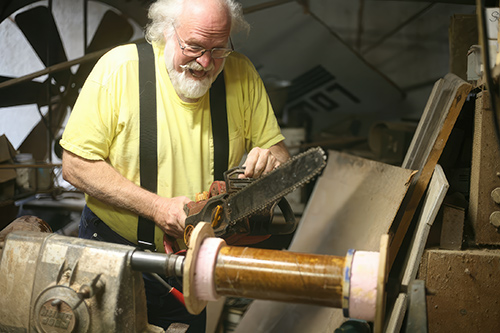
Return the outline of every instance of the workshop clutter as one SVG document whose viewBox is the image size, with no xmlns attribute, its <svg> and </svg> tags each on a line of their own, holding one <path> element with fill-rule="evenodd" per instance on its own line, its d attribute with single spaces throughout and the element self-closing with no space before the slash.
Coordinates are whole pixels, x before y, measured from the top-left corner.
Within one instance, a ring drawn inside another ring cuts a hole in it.
<svg viewBox="0 0 500 333">
<path fill-rule="evenodd" d="M 28 191 L 36 189 L 36 178 L 35 169 L 31 168 L 16 168 L 16 183 L 21 191 Z M 14 162 L 16 164 L 27 165 L 31 165 L 36 164 L 32 154 L 26 153 L 20 153 L 14 156 Z"/>
<path fill-rule="evenodd" d="M 14 197 L 17 173 L 16 173 L 15 169 L 0 169 L 0 201 L 8 200 Z M 5 135 L 1 135 L 0 138 L 0 165 L 13 163 L 13 159 L 16 154 L 16 152 L 12 145 Z"/>
<path fill-rule="evenodd" d="M 12 200 L 34 192 L 47 190 L 52 187 L 52 172 L 51 168 L 36 167 L 36 162 L 31 153 L 20 153 L 14 149 L 11 143 L 5 135 L 0 135 L 0 201 Z M 26 164 L 26 168 L 21 166 Z"/>
</svg>

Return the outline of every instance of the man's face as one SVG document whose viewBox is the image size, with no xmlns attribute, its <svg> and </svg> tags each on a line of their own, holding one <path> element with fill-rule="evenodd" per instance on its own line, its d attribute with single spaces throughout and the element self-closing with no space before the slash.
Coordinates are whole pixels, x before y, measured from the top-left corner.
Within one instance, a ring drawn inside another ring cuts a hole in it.
<svg viewBox="0 0 500 333">
<path fill-rule="evenodd" d="M 174 34 L 167 41 L 165 49 L 165 58 L 167 67 L 172 83 L 178 94 L 189 99 L 197 99 L 204 95 L 223 68 L 225 59 L 220 59 L 212 58 L 210 50 L 213 48 L 227 48 L 230 30 L 229 25 L 223 20 L 218 22 L 210 19 L 194 20 L 188 18 L 181 20 L 179 26 L 175 28 Z M 207 50 L 204 54 L 198 57 L 191 57 L 184 54 L 181 48 L 186 46 L 187 45 Z"/>
</svg>

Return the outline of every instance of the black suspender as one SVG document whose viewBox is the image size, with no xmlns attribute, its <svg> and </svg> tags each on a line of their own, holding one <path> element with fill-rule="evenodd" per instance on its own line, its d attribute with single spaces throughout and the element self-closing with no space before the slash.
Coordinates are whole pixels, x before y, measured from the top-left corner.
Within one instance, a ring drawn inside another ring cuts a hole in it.
<svg viewBox="0 0 500 333">
<path fill-rule="evenodd" d="M 226 98 L 225 89 L 224 74 L 222 71 L 213 84 L 210 90 L 210 106 L 212 129 L 214 144 L 214 180 L 224 180 L 223 173 L 228 169 L 229 155 L 228 124 L 227 119 Z"/>
<path fill-rule="evenodd" d="M 157 193 L 157 175 L 158 171 L 157 144 L 157 118 L 155 64 L 154 52 L 151 45 L 147 43 L 137 44 L 139 59 L 139 83 L 140 115 L 140 181 L 142 187 L 152 192 Z M 210 106 L 214 147 L 214 180 L 223 180 L 223 173 L 228 169 L 229 153 L 229 145 L 224 74 L 220 73 L 210 91 Z M 138 243 L 142 249 L 155 251 L 156 247 L 154 241 L 155 223 L 149 219 L 139 216 L 137 233 Z"/>
<path fill-rule="evenodd" d="M 154 193 L 157 193 L 157 168 L 158 164 L 157 157 L 157 116 L 156 93 L 155 64 L 154 52 L 150 44 L 146 43 L 137 44 L 139 59 L 139 88 L 140 110 L 140 147 L 139 151 L 140 161 L 140 181 L 142 187 Z M 155 223 L 149 219 L 139 216 L 137 233 L 138 245 L 145 250 L 155 251 L 156 247 L 154 241 Z"/>
</svg>

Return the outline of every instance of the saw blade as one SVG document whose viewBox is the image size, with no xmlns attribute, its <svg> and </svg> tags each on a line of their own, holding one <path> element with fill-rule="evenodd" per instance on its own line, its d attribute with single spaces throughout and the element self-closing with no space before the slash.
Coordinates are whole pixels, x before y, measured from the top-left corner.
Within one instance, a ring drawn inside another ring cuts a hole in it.
<svg viewBox="0 0 500 333">
<path fill-rule="evenodd" d="M 319 146 L 308 150 L 293 157 L 274 170 L 255 180 L 245 187 L 238 191 L 230 195 L 227 199 L 227 205 L 225 211 L 230 225 L 234 225 L 237 222 L 262 210 L 291 192 L 307 183 L 315 177 L 326 166 L 326 154 Z"/>
</svg>

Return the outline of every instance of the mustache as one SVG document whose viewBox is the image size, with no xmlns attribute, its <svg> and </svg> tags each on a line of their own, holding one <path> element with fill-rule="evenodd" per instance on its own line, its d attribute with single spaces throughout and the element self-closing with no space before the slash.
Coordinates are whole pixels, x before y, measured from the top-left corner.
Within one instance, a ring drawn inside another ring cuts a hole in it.
<svg viewBox="0 0 500 333">
<path fill-rule="evenodd" d="M 184 65 L 179 65 L 183 70 L 184 71 L 192 70 L 197 71 L 203 71 L 207 72 L 213 70 L 215 67 L 212 61 L 209 66 L 206 68 L 205 68 L 195 60 L 194 60 Z"/>
</svg>

